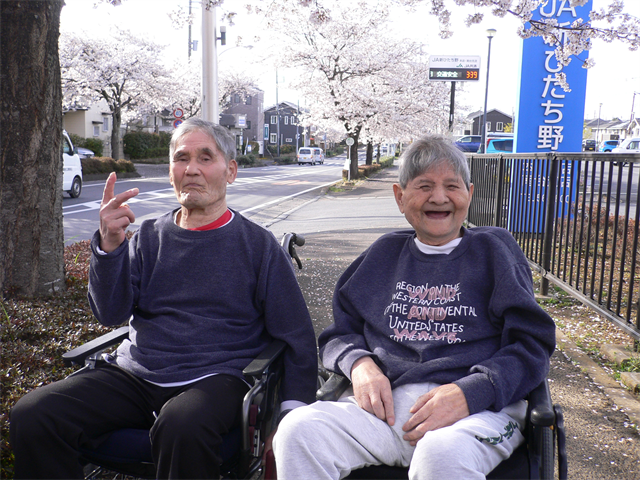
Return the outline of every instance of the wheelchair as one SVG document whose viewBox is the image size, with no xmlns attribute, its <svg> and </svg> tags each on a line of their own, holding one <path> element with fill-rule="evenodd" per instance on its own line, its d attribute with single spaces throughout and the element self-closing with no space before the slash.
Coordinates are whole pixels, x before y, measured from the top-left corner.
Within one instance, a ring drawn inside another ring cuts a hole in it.
<svg viewBox="0 0 640 480">
<path fill-rule="evenodd" d="M 286 347 L 284 342 L 275 340 L 264 349 L 242 372 L 251 386 L 243 400 L 241 425 L 228 433 L 224 438 L 221 448 L 222 463 L 221 472 L 224 478 L 232 479 L 251 478 L 264 467 L 262 459 L 265 439 L 271 432 L 275 423 L 278 404 L 278 386 L 283 373 L 282 362 L 282 355 Z M 156 473 L 151 453 L 149 430 L 137 429 L 124 429 L 114 431 L 96 450 L 81 450 L 81 458 L 85 466 L 85 478 L 94 478 L 106 471 L 141 478 L 155 478 Z M 84 365 L 83 369 L 94 368 L 98 362 L 104 361 L 104 350 L 119 344 L 129 336 L 129 326 L 124 326 L 70 351 L 62 355 L 66 365 Z"/>
<path fill-rule="evenodd" d="M 275 428 L 278 415 L 278 386 L 283 373 L 282 356 L 287 345 L 280 341 L 274 341 L 244 369 L 243 374 L 251 386 L 243 401 L 241 426 L 225 435 L 221 449 L 222 462 L 221 473 L 225 479 L 257 478 L 276 479 L 275 464 L 271 450 L 265 453 L 265 441 Z M 567 463 L 562 408 L 552 402 L 546 379 L 528 395 L 527 425 L 524 432 L 526 441 L 510 457 L 499 465 L 488 475 L 487 479 L 553 479 L 556 454 L 558 465 L 559 480 L 567 479 Z M 87 478 L 95 478 L 107 471 L 140 478 L 156 478 L 148 430 L 124 429 L 115 431 L 95 450 L 81 452 L 83 461 L 88 467 L 86 471 Z M 125 326 L 68 352 L 62 356 L 67 365 L 80 365 L 84 368 L 94 368 L 98 362 L 104 361 L 104 351 L 122 342 L 129 335 L 129 327 Z M 349 380 L 340 375 L 328 372 L 321 367 L 318 374 L 317 400 L 336 401 L 349 386 Z M 407 479 L 408 469 L 400 467 L 378 465 L 351 472 L 349 479 Z M 294 247 L 304 245 L 304 239 L 298 235 L 287 232 L 280 243 L 301 269 L 302 265 Z"/>
<path fill-rule="evenodd" d="M 272 472 L 274 461 L 263 463 L 265 440 L 273 430 L 277 417 L 279 405 L 278 393 L 280 381 L 283 374 L 282 358 L 287 344 L 275 339 L 243 371 L 244 377 L 251 386 L 243 400 L 241 425 L 228 433 L 223 439 L 221 450 L 222 464 L 220 470 L 223 478 L 232 479 L 252 478 L 261 474 L 275 478 Z M 81 450 L 81 461 L 85 466 L 85 478 L 100 478 L 106 471 L 138 478 L 155 478 L 156 472 L 152 457 L 149 430 L 139 429 L 120 429 L 111 433 L 95 450 Z M 85 369 L 95 368 L 99 363 L 107 361 L 109 355 L 106 351 L 119 344 L 129 336 L 129 326 L 124 326 L 67 352 L 62 357 L 67 366 L 82 366 L 74 375 Z M 288 232 L 282 237 L 281 244 L 301 270 L 302 264 L 294 247 L 304 245 L 304 237 Z"/>
<path fill-rule="evenodd" d="M 511 456 L 496 467 L 486 478 L 494 480 L 503 479 L 532 479 L 553 480 L 556 452 L 558 463 L 558 479 L 563 480 L 567 478 L 568 465 L 566 454 L 566 441 L 562 408 L 558 405 L 553 405 L 547 380 L 546 379 L 527 396 L 528 406 L 526 419 L 527 423 L 524 431 L 525 441 Z M 408 476 L 408 468 L 384 465 L 377 465 L 362 468 L 351 472 L 347 479 L 401 479 L 406 480 Z M 336 401 L 350 385 L 350 381 L 345 377 L 338 374 L 324 371 L 322 375 L 326 380 L 317 393 L 317 400 Z"/>
</svg>

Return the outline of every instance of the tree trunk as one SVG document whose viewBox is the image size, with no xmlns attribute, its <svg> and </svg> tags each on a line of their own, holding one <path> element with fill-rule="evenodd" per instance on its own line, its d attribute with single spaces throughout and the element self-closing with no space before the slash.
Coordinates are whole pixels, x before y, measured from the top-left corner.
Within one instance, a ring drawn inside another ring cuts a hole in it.
<svg viewBox="0 0 640 480">
<path fill-rule="evenodd" d="M 366 152 L 366 165 L 372 165 L 373 163 L 373 145 L 371 141 L 367 141 Z"/>
<path fill-rule="evenodd" d="M 62 197 L 62 160 L 61 147 L 62 125 L 61 81 L 58 48 L 60 17 L 63 0 L 33 1 L 1 0 L 0 5 L 1 30 L 0 34 L 1 56 L 0 88 L 2 101 L 1 123 L 2 141 L 0 156 L 0 294 L 35 296 L 48 294 L 65 288 L 64 275 Z"/>
<path fill-rule="evenodd" d="M 350 147 L 350 173 L 351 179 L 357 179 L 359 174 L 358 169 L 358 153 L 359 135 L 361 131 L 362 126 L 356 127 L 354 132 L 348 135 L 354 140 L 354 144 Z"/>
<path fill-rule="evenodd" d="M 122 113 L 121 108 L 117 107 L 113 107 L 112 116 L 112 128 L 111 139 L 112 157 L 116 160 L 123 157 L 124 154 L 121 151 L 120 128 L 121 130 Z"/>
</svg>

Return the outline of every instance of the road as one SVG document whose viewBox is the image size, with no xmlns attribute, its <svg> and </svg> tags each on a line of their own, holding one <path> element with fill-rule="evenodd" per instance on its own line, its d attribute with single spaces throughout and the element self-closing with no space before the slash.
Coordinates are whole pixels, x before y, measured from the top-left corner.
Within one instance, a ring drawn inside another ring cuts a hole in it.
<svg viewBox="0 0 640 480">
<path fill-rule="evenodd" d="M 331 184 L 341 178 L 345 155 L 327 159 L 323 165 L 289 165 L 239 169 L 236 181 L 228 187 L 227 201 L 230 207 L 244 214 L 254 213 L 275 204 L 317 188 Z M 137 187 L 140 191 L 139 195 L 128 202 L 136 216 L 136 222 L 129 228 L 134 229 L 145 219 L 156 218 L 170 210 L 179 206 L 168 178 L 168 166 L 150 169 L 140 166 L 140 170 L 150 170 L 161 172 L 140 178 L 119 180 L 116 185 L 116 193 Z M 104 180 L 84 183 L 81 197 L 75 199 L 69 198 L 66 194 L 63 200 L 64 232 L 65 245 L 75 242 L 90 239 L 98 226 L 98 214 L 104 186 Z M 362 155 L 360 161 L 365 161 Z"/>
</svg>

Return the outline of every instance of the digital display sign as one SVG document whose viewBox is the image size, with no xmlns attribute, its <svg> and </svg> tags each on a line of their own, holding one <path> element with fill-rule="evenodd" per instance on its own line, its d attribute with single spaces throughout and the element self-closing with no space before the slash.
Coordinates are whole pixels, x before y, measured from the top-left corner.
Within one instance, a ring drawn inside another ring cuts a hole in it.
<svg viewBox="0 0 640 480">
<path fill-rule="evenodd" d="M 480 76 L 480 56 L 443 55 L 433 55 L 429 57 L 429 81 L 478 81 Z"/>
<path fill-rule="evenodd" d="M 475 68 L 429 68 L 429 80 L 436 81 L 479 81 L 479 69 Z"/>
</svg>

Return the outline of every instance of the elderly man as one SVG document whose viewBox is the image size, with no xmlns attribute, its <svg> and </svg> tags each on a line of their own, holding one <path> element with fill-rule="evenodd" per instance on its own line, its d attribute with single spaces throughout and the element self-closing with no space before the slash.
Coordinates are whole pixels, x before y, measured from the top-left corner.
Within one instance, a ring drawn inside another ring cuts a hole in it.
<svg viewBox="0 0 640 480">
<path fill-rule="evenodd" d="M 394 193 L 398 207 L 414 229 L 384 235 L 354 261 L 340 279 L 333 298 L 334 322 L 319 338 L 323 365 L 350 378 L 353 388 L 339 402 L 319 402 L 296 410 L 283 420 L 273 442 L 279 479 L 338 479 L 363 466 L 384 464 L 408 467 L 410 479 L 482 479 L 523 441 L 521 430 L 526 412 L 525 396 L 545 378 L 555 343 L 555 327 L 551 318 L 537 305 L 533 292 L 531 274 L 526 258 L 508 231 L 497 228 L 463 228 L 473 192 L 467 160 L 453 144 L 443 137 L 425 137 L 413 143 L 404 153 Z"/>
<path fill-rule="evenodd" d="M 138 188 L 114 195 L 115 174 L 106 181 L 100 214 L 100 230 L 93 236 L 89 291 L 90 306 L 100 322 L 108 326 L 130 321 L 130 336 L 119 348 L 113 362 L 32 391 L 17 403 L 11 414 L 11 441 L 15 454 L 15 478 L 82 478 L 78 450 L 98 445 L 110 431 L 123 428 L 149 428 L 158 478 L 219 478 L 221 437 L 240 421 L 242 399 L 248 388 L 241 372 L 274 337 L 289 343 L 284 360 L 285 373 L 282 385 L 283 408 L 289 409 L 314 400 L 317 368 L 315 337 L 308 312 L 288 257 L 271 233 L 226 206 L 226 186 L 236 179 L 235 142 L 225 128 L 192 118 L 175 130 L 170 144 L 170 180 L 181 207 L 155 220 L 145 220 L 129 241 L 124 232 L 135 217 L 127 202 L 138 194 Z"/>
</svg>

